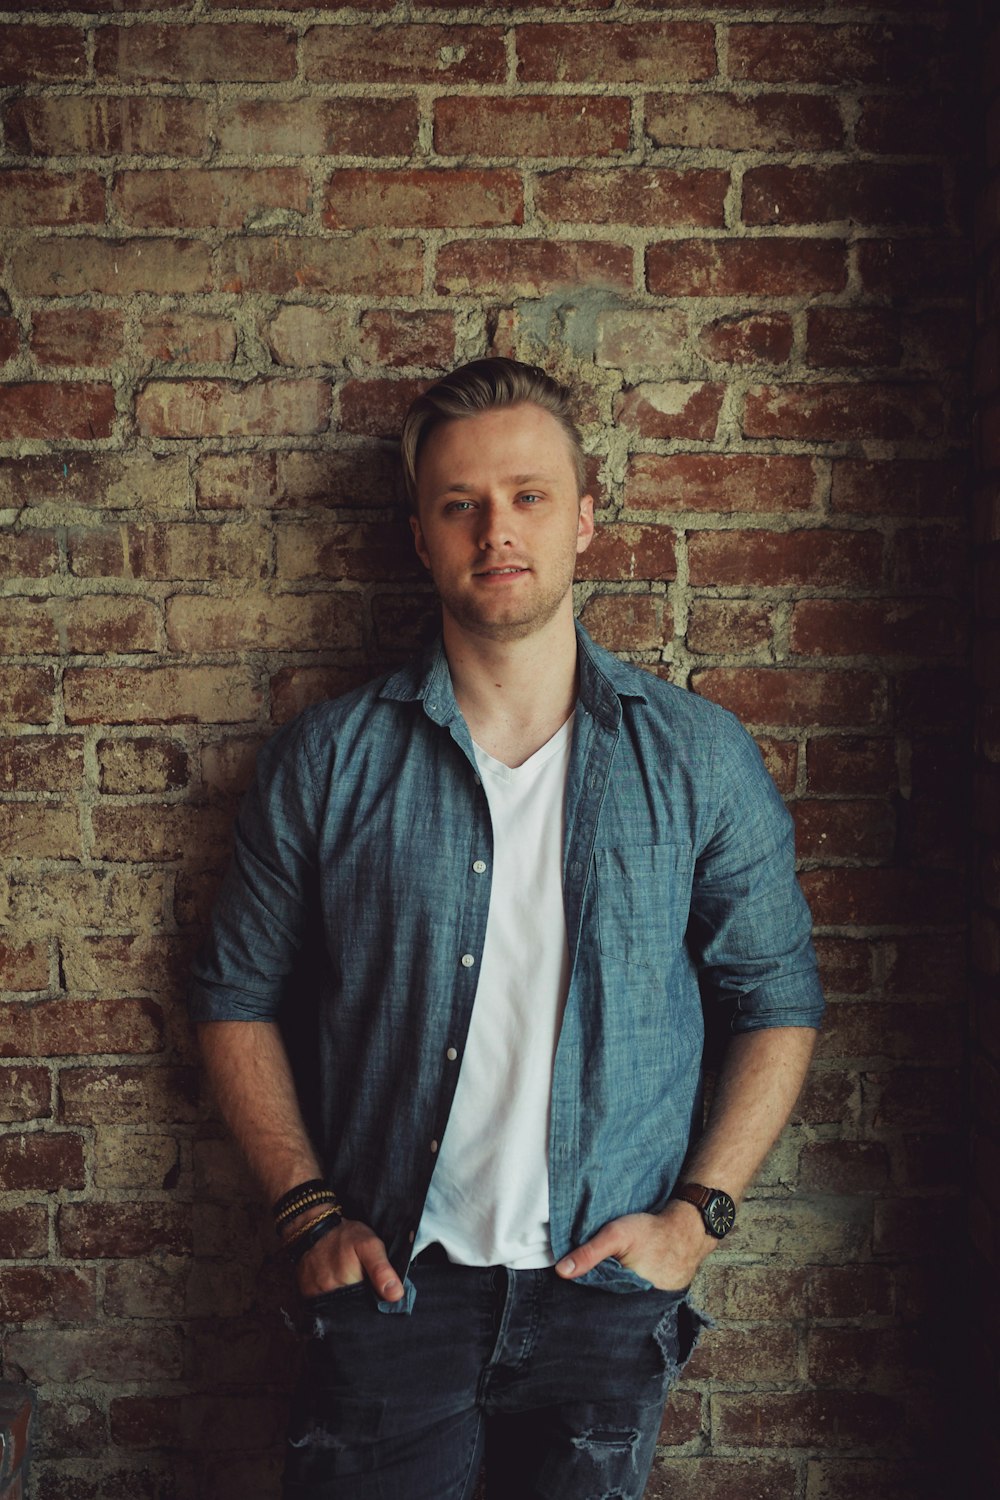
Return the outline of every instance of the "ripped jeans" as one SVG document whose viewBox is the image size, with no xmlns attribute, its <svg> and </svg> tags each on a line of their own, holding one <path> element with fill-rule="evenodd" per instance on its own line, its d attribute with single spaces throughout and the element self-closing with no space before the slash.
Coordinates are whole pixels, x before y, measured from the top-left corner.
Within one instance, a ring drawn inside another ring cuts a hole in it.
<svg viewBox="0 0 1000 1500">
<path fill-rule="evenodd" d="M 305 1303 L 306 1353 L 290 1426 L 283 1500 L 471 1500 L 485 1456 L 488 1500 L 640 1500 L 650 1471 L 668 1392 L 696 1341 L 702 1320 L 681 1292 L 642 1291 L 620 1294 L 566 1283 L 550 1271 L 420 1264 L 410 1267 L 417 1298 L 410 1316 L 380 1315 L 367 1284 L 340 1289 Z"/>
</svg>

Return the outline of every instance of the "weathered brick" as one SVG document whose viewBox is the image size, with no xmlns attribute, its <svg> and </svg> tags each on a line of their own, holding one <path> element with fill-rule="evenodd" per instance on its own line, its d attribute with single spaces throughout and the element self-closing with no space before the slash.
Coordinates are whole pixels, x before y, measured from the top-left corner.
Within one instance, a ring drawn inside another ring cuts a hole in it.
<svg viewBox="0 0 1000 1500">
<path fill-rule="evenodd" d="M 87 54 L 85 32 L 78 27 L 63 25 L 46 26 L 26 24 L 7 24 L 4 30 L 4 45 L 0 60 L 0 86 L 20 86 L 34 82 L 70 81 L 85 78 L 87 70 Z"/>
<path fill-rule="evenodd" d="M 85 1184 L 85 1162 L 83 1137 L 71 1132 L 48 1133 L 40 1130 L 20 1135 L 6 1134 L 0 1139 L 0 1188 L 7 1191 L 53 1191 L 63 1188 L 83 1188 Z"/>
<path fill-rule="evenodd" d="M 767 586 L 876 587 L 881 577 L 883 540 L 879 532 L 812 529 L 786 532 L 766 531 L 705 531 L 689 533 L 688 543 L 690 578 L 695 584 L 754 584 Z"/>
<path fill-rule="evenodd" d="M 110 1429 L 113 1442 L 128 1448 L 168 1447 L 176 1451 L 182 1445 L 182 1400 L 175 1396 L 129 1396 L 116 1397 L 109 1406 Z"/>
<path fill-rule="evenodd" d="M 124 596 L 95 595 L 57 602 L 55 613 L 61 623 L 67 648 L 71 653 L 82 654 L 132 653 L 155 651 L 159 645 L 160 629 L 160 613 L 158 607 L 148 600 Z"/>
<path fill-rule="evenodd" d="M 629 459 L 625 480 L 624 502 L 629 509 L 707 512 L 711 514 L 749 512 L 763 513 L 795 511 L 811 507 L 816 482 L 812 460 L 793 456 L 722 455 L 701 453 L 661 455 L 637 454 Z"/>
<path fill-rule="evenodd" d="M 68 238 L 38 239 L 18 244 L 11 255 L 11 269 L 23 294 L 31 296 L 69 296 L 101 294 L 126 298 L 143 291 L 159 295 L 196 293 L 210 290 L 210 247 L 198 241 L 179 239 L 134 239 L 119 241 L 76 236 Z"/>
<path fill-rule="evenodd" d="M 284 723 L 310 705 L 330 697 L 335 697 L 360 685 L 372 675 L 371 669 L 340 666 L 320 667 L 290 667 L 282 669 L 272 677 L 270 684 L 272 721 L 276 724 Z"/>
<path fill-rule="evenodd" d="M 713 1397 L 713 1431 L 721 1445 L 740 1447 L 807 1447 L 821 1434 L 825 1446 L 835 1450 L 845 1448 L 878 1449 L 884 1443 L 887 1430 L 899 1430 L 899 1406 L 884 1395 L 866 1392 L 776 1392 L 763 1393 L 719 1394 Z"/>
<path fill-rule="evenodd" d="M 171 791 L 187 784 L 189 772 L 188 757 L 185 748 L 175 740 L 145 736 L 137 738 L 100 740 L 97 745 L 100 790 L 105 793 L 130 795 Z"/>
<path fill-rule="evenodd" d="M 955 515 L 960 504 L 964 474 L 962 466 L 951 461 L 837 459 L 832 466 L 831 509 L 838 512 L 892 516 L 900 515 L 918 517 Z"/>
<path fill-rule="evenodd" d="M 969 272 L 968 247 L 961 239 L 909 238 L 904 241 L 884 240 L 860 240 L 857 245 L 857 263 L 864 291 L 898 300 L 931 297 L 964 296 Z"/>
<path fill-rule="evenodd" d="M 20 348 L 20 329 L 16 319 L 9 316 L 0 316 L 0 364 L 7 363 L 16 357 Z"/>
<path fill-rule="evenodd" d="M 71 723 L 224 723 L 256 719 L 261 703 L 260 691 L 253 673 L 240 667 L 166 667 L 158 668 L 70 668 L 65 672 L 64 687 L 67 720 Z"/>
<path fill-rule="evenodd" d="M 27 529 L 14 531 L 8 530 L 3 539 L 3 548 L 0 554 L 0 576 L 8 579 L 25 578 L 41 578 L 57 571 L 59 562 L 57 540 L 54 532 L 40 529 Z M 9 498 L 17 505 L 16 489 L 12 486 Z M 17 461 L 11 460 L 7 475 L 11 477 Z M 5 471 L 0 465 L 0 485 Z"/>
<path fill-rule="evenodd" d="M 0 1281 L 0 1320 L 20 1324 L 60 1322 L 85 1322 L 94 1318 L 96 1310 L 94 1276 L 87 1271 L 50 1267 L 7 1267 Z"/>
<path fill-rule="evenodd" d="M 793 328 L 789 315 L 761 313 L 723 317 L 706 324 L 700 331 L 698 342 L 701 348 L 709 358 L 729 363 L 759 363 L 778 364 L 786 362 L 792 352 Z"/>
<path fill-rule="evenodd" d="M 155 1339 L 150 1339 L 147 1330 L 98 1325 L 76 1329 L 21 1330 L 12 1335 L 9 1357 L 16 1360 L 29 1381 L 71 1384 L 95 1382 L 116 1387 L 123 1381 L 147 1381 L 177 1379 L 182 1369 L 182 1347 L 180 1333 L 174 1329 L 159 1328 Z M 155 1240 L 147 1245 L 150 1252 L 156 1249 Z M 154 1212 L 150 1217 L 153 1222 L 157 1216 Z"/>
<path fill-rule="evenodd" d="M 167 633 L 171 649 L 179 651 L 202 651 L 294 649 L 298 651 L 361 648 L 361 621 L 355 595 L 278 594 L 264 597 L 231 599 L 176 595 L 168 602 Z M 350 572 L 355 554 L 346 546 L 341 553 L 340 575 L 330 571 L 336 568 L 337 547 L 328 534 L 318 556 L 311 555 L 307 549 L 286 563 L 289 570 L 284 576 L 343 576 Z"/>
<path fill-rule="evenodd" d="M 455 321 L 453 312 L 407 311 L 391 309 L 370 309 L 362 313 L 359 325 L 358 352 L 363 361 L 376 365 L 401 366 L 422 366 L 434 369 L 446 369 L 455 359 Z"/>
<path fill-rule="evenodd" d="M 437 100 L 434 107 L 434 148 L 439 155 L 501 155 L 515 159 L 578 156 L 607 156 L 628 150 L 630 137 L 630 116 L 628 100 L 613 97 L 525 95 L 508 98 L 453 95 Z"/>
<path fill-rule="evenodd" d="M 732 78 L 758 82 L 786 81 L 796 83 L 841 84 L 857 83 L 886 84 L 902 76 L 911 77 L 920 36 L 889 26 L 785 24 L 770 22 L 766 24 L 731 26 L 729 33 L 729 71 Z"/>
<path fill-rule="evenodd" d="M 123 83 L 152 82 L 201 83 L 278 81 L 294 77 L 296 66 L 296 39 L 293 32 L 283 27 L 244 23 L 206 24 L 191 22 L 182 25 L 148 24 L 100 27 L 96 34 L 95 66 L 97 77 Z"/>
<path fill-rule="evenodd" d="M 108 1263 L 105 1270 L 104 1310 L 112 1316 L 144 1320 L 156 1318 L 181 1318 L 187 1310 L 185 1303 L 185 1288 L 193 1269 L 191 1258 L 167 1255 L 153 1261 L 146 1259 Z"/>
<path fill-rule="evenodd" d="M 393 83 L 430 83 L 437 86 L 459 83 L 503 83 L 506 72 L 506 58 L 501 27 L 465 25 L 397 24 L 383 27 L 359 26 L 316 26 L 307 31 L 301 44 L 305 78 L 314 82 Z"/>
<path fill-rule="evenodd" d="M 674 536 L 671 529 L 650 525 L 612 523 L 600 526 L 596 532 L 591 547 L 577 558 L 577 577 L 582 579 L 615 581 L 662 580 L 672 578 L 676 571 Z"/>
<path fill-rule="evenodd" d="M 0 722 L 46 723 L 53 717 L 55 683 L 54 672 L 48 668 L 22 666 L 8 667 L 0 665 Z"/>
<path fill-rule="evenodd" d="M 543 240 L 503 241 L 451 241 L 438 253 L 436 285 L 439 292 L 459 294 L 495 292 L 518 296 L 541 295 L 560 287 L 578 287 L 588 285 L 630 287 L 632 278 L 632 253 L 628 247 L 602 242 L 571 242 Z"/>
<path fill-rule="evenodd" d="M 883 709 L 883 690 L 878 673 L 863 671 L 816 671 L 770 667 L 745 667 L 741 668 L 713 668 L 695 672 L 692 677 L 693 689 L 720 703 L 748 722 L 767 724 L 870 725 L 880 717 Z"/>
<path fill-rule="evenodd" d="M 921 601 L 896 600 L 889 602 L 855 599 L 850 601 L 818 600 L 800 601 L 793 607 L 790 636 L 791 650 L 797 654 L 842 656 L 873 655 L 883 658 L 903 654 L 925 658 L 945 654 L 956 654 L 963 645 L 965 612 L 943 600 Z"/>
<path fill-rule="evenodd" d="M 294 168 L 259 167 L 252 170 L 240 168 L 138 170 L 119 173 L 115 180 L 113 198 L 117 213 L 129 227 L 226 228 L 254 228 L 254 223 L 275 209 L 304 214 L 308 205 L 309 185 L 305 174 Z"/>
<path fill-rule="evenodd" d="M 796 1467 L 793 1461 L 770 1458 L 736 1459 L 711 1456 L 681 1458 L 671 1457 L 657 1458 L 644 1494 L 646 1500 L 727 1500 L 735 1494 L 743 1500 L 771 1500 L 777 1496 L 789 1496 L 795 1492 Z M 669 1423 L 670 1404 L 666 1416 Z"/>
<path fill-rule="evenodd" d="M 0 936 L 0 985 L 4 989 L 14 991 L 34 991 L 47 989 L 49 982 L 49 960 L 47 947 L 44 943 L 9 941 Z M 20 1004 L 10 1008 L 8 1013 L 15 1022 L 24 1008 Z M 30 1055 L 31 1048 L 18 1049 L 14 1055 Z M 0 1037 L 0 1053 L 5 1043 Z"/>
<path fill-rule="evenodd" d="M 859 164 L 854 161 L 826 166 L 769 166 L 750 169 L 743 177 L 742 220 L 748 225 L 803 224 L 845 221 L 863 225 L 901 225 L 933 227 L 940 223 L 944 215 L 943 185 L 938 168 Z"/>
<path fill-rule="evenodd" d="M 509 170 L 487 169 L 406 169 L 374 171 L 360 168 L 335 171 L 329 179 L 325 196 L 323 222 L 334 229 L 380 225 L 407 227 L 518 225 L 523 222 L 524 208 L 520 174 Z"/>
<path fill-rule="evenodd" d="M 137 1065 L 75 1068 L 62 1068 L 59 1077 L 60 1119 L 71 1124 L 110 1124 L 127 1125 L 141 1115 L 143 1120 L 161 1123 L 190 1122 L 197 1116 L 198 1084 L 196 1071 L 189 1069 Z M 107 1205 L 78 1204 L 81 1214 L 69 1213 L 68 1223 L 79 1226 L 98 1226 Z M 114 1249 L 109 1243 L 108 1248 L 97 1253 L 112 1255 L 142 1253 L 138 1250 Z M 77 1234 L 89 1234 L 89 1227 L 76 1229 Z M 165 1244 L 163 1248 L 183 1248 L 182 1244 Z M 65 1245 L 68 1237 L 61 1231 L 61 1239 Z M 137 1232 L 143 1232 L 137 1223 Z"/>
<path fill-rule="evenodd" d="M 539 176 L 535 190 L 536 208 L 543 218 L 556 222 L 620 223 L 640 226 L 689 225 L 721 228 L 725 222 L 725 200 L 729 185 L 729 172 L 710 169 L 683 171 L 670 169 L 616 166 L 604 171 L 588 171 L 577 168 L 559 170 Z"/>
<path fill-rule="evenodd" d="M 685 1369 L 685 1378 L 726 1383 L 748 1379 L 786 1383 L 794 1382 L 798 1375 L 799 1334 L 795 1328 L 773 1326 L 744 1329 L 722 1328 L 713 1330 L 710 1337 L 704 1340 Z"/>
<path fill-rule="evenodd" d="M 139 453 L 126 455 L 71 452 L 57 458 L 49 456 L 6 461 L 0 468 L 0 501 L 7 505 L 20 506 L 54 504 L 126 510 L 175 509 L 188 503 L 188 468 L 186 459 Z M 36 538 L 40 570 L 30 576 L 41 576 L 55 568 L 57 557 L 52 533 L 26 532 L 17 534 L 21 544 L 27 536 Z"/>
<path fill-rule="evenodd" d="M 70 155 L 102 156 L 123 154 L 198 157 L 208 148 L 208 105 L 204 100 L 143 96 L 97 96 L 69 95 L 61 97 L 24 97 L 11 101 L 3 115 L 8 145 L 21 153 L 44 157 Z"/>
<path fill-rule="evenodd" d="M 647 253 L 647 286 L 656 295 L 677 296 L 745 297 L 753 295 L 795 297 L 842 290 L 847 278 L 845 245 L 835 240 L 781 238 L 678 240 L 651 245 Z"/>
<path fill-rule="evenodd" d="M 774 609 L 765 603 L 746 600 L 695 600 L 690 607 L 686 639 L 689 650 L 698 653 L 724 654 L 755 650 L 770 643 L 774 624 Z"/>
<path fill-rule="evenodd" d="M 0 172 L 0 227 L 85 225 L 103 223 L 105 215 L 105 197 L 104 184 L 100 176 L 93 172 L 59 172 L 22 168 Z"/>
<path fill-rule="evenodd" d="M 42 1066 L 24 1065 L 0 1066 L 0 1121 L 5 1123 L 16 1121 L 35 1121 L 48 1117 L 51 1113 L 50 1104 L 51 1082 L 48 1069 Z"/>
<path fill-rule="evenodd" d="M 742 427 L 747 437 L 787 437 L 821 441 L 856 440 L 861 437 L 896 439 L 911 437 L 931 438 L 941 435 L 943 416 L 941 391 L 935 386 L 924 384 L 842 383 L 809 384 L 805 383 L 757 387 L 747 392 Z"/>
<path fill-rule="evenodd" d="M 59 1057 L 100 1053 L 142 1053 L 159 1051 L 163 1044 L 163 1020 L 160 1007 L 149 999 L 75 1000 L 62 997 L 33 1004 L 16 1004 L 4 1008 L 0 1056 Z"/>
<path fill-rule="evenodd" d="M 871 1459 L 851 1457 L 843 1459 L 829 1458 L 811 1460 L 807 1467 L 807 1500 L 856 1500 L 867 1495 L 877 1494 L 880 1500 L 912 1500 L 926 1487 L 929 1477 L 933 1483 L 933 1473 L 929 1474 L 927 1464 L 881 1458 Z"/>
<path fill-rule="evenodd" d="M 809 789 L 815 793 L 830 794 L 886 795 L 896 790 L 898 783 L 895 742 L 888 738 L 834 735 L 810 738 L 807 749 L 807 766 Z"/>
<path fill-rule="evenodd" d="M 96 1135 L 93 1172 L 95 1185 L 100 1189 L 119 1188 L 165 1190 L 175 1187 L 180 1174 L 178 1142 L 172 1135 L 139 1133 L 129 1127 L 115 1128 L 103 1123 Z"/>
<path fill-rule="evenodd" d="M 956 968 L 963 951 L 961 937 L 936 934 L 897 936 L 888 949 L 885 985 L 887 994 L 895 996 L 929 996 L 959 1000 L 964 992 L 961 970 Z"/>
<path fill-rule="evenodd" d="M 416 239 L 386 240 L 363 234 L 354 234 L 347 237 L 322 239 L 310 236 L 278 238 L 257 236 L 228 239 L 218 253 L 219 283 L 226 292 L 262 291 L 280 295 L 302 290 L 347 294 L 374 294 L 380 297 L 418 295 L 422 288 L 423 248 Z"/>
<path fill-rule="evenodd" d="M 142 351 L 148 358 L 162 362 L 193 363 L 230 363 L 235 355 L 237 338 L 235 325 L 228 319 L 205 314 L 165 313 L 144 318 L 142 328 Z"/>
<path fill-rule="evenodd" d="M 66 911 L 71 911 L 78 927 L 125 926 L 137 925 L 154 928 L 162 923 L 165 897 L 164 877 L 160 874 L 76 868 L 70 861 L 63 861 L 60 867 L 41 870 L 28 866 L 12 871 L 0 893 L 0 917 L 26 934 L 47 934 L 66 930 Z"/>
<path fill-rule="evenodd" d="M 42 1257 L 48 1253 L 48 1218 L 45 1208 L 40 1204 L 27 1204 L 12 1208 L 0 1208 L 0 1259 L 21 1259 Z"/>
<path fill-rule="evenodd" d="M 312 155 L 409 156 L 416 147 L 418 125 L 416 100 L 411 97 L 381 97 L 322 99 L 314 97 L 290 101 L 239 99 L 219 102 L 217 134 L 221 151 L 250 155 Z"/>
<path fill-rule="evenodd" d="M 689 334 L 687 315 L 678 309 L 650 309 L 637 310 L 608 310 L 600 313 L 597 320 L 596 359 L 598 364 L 628 370 L 649 365 L 658 372 L 664 364 L 680 358 Z"/>
<path fill-rule="evenodd" d="M 901 348 L 898 315 L 885 308 L 813 308 L 807 313 L 806 363 L 816 367 L 855 367 L 868 370 L 873 365 L 895 365 L 899 363 Z"/>
<path fill-rule="evenodd" d="M 0 439 L 31 438 L 97 440 L 111 436 L 115 415 L 114 388 L 108 383 L 54 381 L 43 383 L 25 383 L 0 386 Z"/>
<path fill-rule="evenodd" d="M 865 98 L 855 128 L 855 141 L 862 151 L 901 155 L 935 155 L 960 153 L 962 148 L 961 110 L 953 97 L 926 92 L 915 98 L 876 95 Z"/>
<path fill-rule="evenodd" d="M 295 435 L 325 431 L 329 418 L 330 388 L 320 380 L 260 380 L 240 383 L 204 379 L 200 380 L 149 380 L 136 398 L 136 416 L 140 432 L 148 436 L 197 437 L 220 435 Z"/>
<path fill-rule="evenodd" d="M 80 845 L 79 814 L 75 808 L 48 803 L 13 802 L 0 804 L 0 852 L 7 858 L 58 858 L 78 854 Z"/>
<path fill-rule="evenodd" d="M 712 440 L 715 436 L 725 388 L 720 384 L 686 381 L 647 382 L 623 392 L 614 402 L 614 417 L 616 422 L 646 438 L 667 439 Z"/>
<path fill-rule="evenodd" d="M 202 784 L 206 789 L 230 796 L 244 792 L 252 782 L 257 754 L 262 743 L 261 736 L 231 738 L 204 745 L 202 752 Z"/>
<path fill-rule="evenodd" d="M 816 921 L 822 925 L 867 927 L 929 925 L 947 925 L 962 921 L 962 890 L 948 873 L 916 871 L 902 868 L 868 869 L 843 869 L 806 871 L 800 879 Z"/>
<path fill-rule="evenodd" d="M 108 364 L 121 355 L 124 335 L 124 318 L 121 312 L 102 309 L 74 309 L 68 310 L 39 311 L 33 314 L 30 341 L 31 352 L 38 363 L 47 366 L 102 366 Z"/>
<path fill-rule="evenodd" d="M 6 654 L 27 654 L 56 653 L 60 647 L 51 601 L 30 598 L 14 597 L 0 600 L 0 651 Z"/>
<path fill-rule="evenodd" d="M 175 803 L 157 804 L 144 803 L 133 807 L 99 806 L 92 811 L 93 848 L 96 858 L 137 861 L 216 860 L 225 856 L 229 849 L 231 817 L 227 809 Z"/>
<path fill-rule="evenodd" d="M 669 605 L 661 598 L 643 594 L 599 594 L 590 598 L 581 613 L 581 621 L 598 642 L 607 649 L 615 651 L 639 651 L 660 649 L 672 633 L 672 616 Z"/>
<path fill-rule="evenodd" d="M 562 24 L 521 25 L 516 29 L 517 74 L 520 81 L 591 82 L 595 79 L 615 83 L 701 82 L 716 76 L 717 66 L 713 26 L 700 22 L 631 22 L 612 25 L 576 21 L 570 25 Z"/>
<path fill-rule="evenodd" d="M 646 132 L 654 145 L 661 147 L 699 149 L 711 148 L 733 151 L 799 151 L 833 149 L 843 142 L 843 126 L 837 100 L 805 94 L 777 93 L 763 94 L 748 98 L 714 92 L 688 95 L 675 93 L 649 96 L 645 101 Z"/>
</svg>

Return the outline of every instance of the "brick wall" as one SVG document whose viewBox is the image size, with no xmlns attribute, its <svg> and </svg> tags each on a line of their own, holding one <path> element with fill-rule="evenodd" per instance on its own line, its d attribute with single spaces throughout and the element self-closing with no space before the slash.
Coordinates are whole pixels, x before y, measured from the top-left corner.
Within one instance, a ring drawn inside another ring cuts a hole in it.
<svg viewBox="0 0 1000 1500">
<path fill-rule="evenodd" d="M 1000 285 L 996 276 L 1000 265 L 1000 25 L 989 6 L 982 5 L 980 15 L 984 81 L 978 166 L 976 395 L 977 411 L 977 485 L 974 504 L 977 692 L 975 789 L 976 839 L 974 847 L 970 1096 L 971 1100 L 971 1172 L 970 1219 L 976 1301 L 981 1311 L 977 1318 L 973 1376 L 981 1425 L 981 1464 L 996 1464 L 1000 1448 L 993 1416 L 1000 1387 L 1000 1299 L 996 1293 L 1000 1263 L 1000 964 Z"/>
<path fill-rule="evenodd" d="M 10 874 L 0 897 L 0 1119 L 0 1298 L 6 1375 L 41 1387 L 33 1500 L 254 1500 L 272 1496 L 293 1347 L 278 1311 L 288 1280 L 266 1257 L 266 1227 L 203 1099 L 181 1000 L 184 970 L 224 858 L 233 806 L 261 739 L 309 700 L 352 684 L 412 649 L 431 610 L 397 515 L 389 438 L 419 382 L 487 349 L 537 359 L 580 382 L 602 529 L 580 573 L 582 618 L 604 644 L 737 710 L 750 724 L 794 813 L 831 1004 L 819 1061 L 793 1122 L 700 1290 L 720 1321 L 675 1394 L 649 1497 L 850 1500 L 937 1494 L 935 1431 L 955 1442 L 948 1393 L 962 1390 L 951 1286 L 964 1267 L 962 1088 L 969 689 L 967 459 L 970 251 L 963 204 L 969 76 L 960 4 L 630 4 L 473 8 L 221 0 L 30 0 L 0 16 L 0 503 L 7 521 L 0 600 L 0 839 Z M 978 1151 L 995 1161 L 996 827 L 995 700 L 982 717 L 983 853 Z M 983 685 L 996 700 L 996 504 L 982 504 Z M 983 388 L 998 387 L 988 325 Z"/>
</svg>

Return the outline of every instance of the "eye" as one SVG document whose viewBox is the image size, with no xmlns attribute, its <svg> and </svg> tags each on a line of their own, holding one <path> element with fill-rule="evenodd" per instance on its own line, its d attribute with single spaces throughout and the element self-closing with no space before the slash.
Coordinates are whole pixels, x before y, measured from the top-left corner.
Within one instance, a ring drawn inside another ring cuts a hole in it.
<svg viewBox="0 0 1000 1500">
<path fill-rule="evenodd" d="M 465 513 L 473 508 L 473 502 L 466 500 L 456 500 L 447 503 L 444 508 L 445 514 Z"/>
<path fill-rule="evenodd" d="M 541 501 L 543 497 L 539 494 L 535 492 L 529 492 L 518 496 L 519 503 L 524 504 L 533 505 Z"/>
</svg>

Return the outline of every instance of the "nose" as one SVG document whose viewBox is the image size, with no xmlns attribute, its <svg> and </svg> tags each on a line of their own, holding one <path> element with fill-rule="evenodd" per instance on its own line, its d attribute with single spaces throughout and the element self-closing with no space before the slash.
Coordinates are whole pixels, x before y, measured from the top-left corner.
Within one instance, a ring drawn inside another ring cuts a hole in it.
<svg viewBox="0 0 1000 1500">
<path fill-rule="evenodd" d="M 508 509 L 491 500 L 481 505 L 478 544 L 483 551 L 500 550 L 513 544 L 513 533 L 512 518 Z"/>
</svg>

